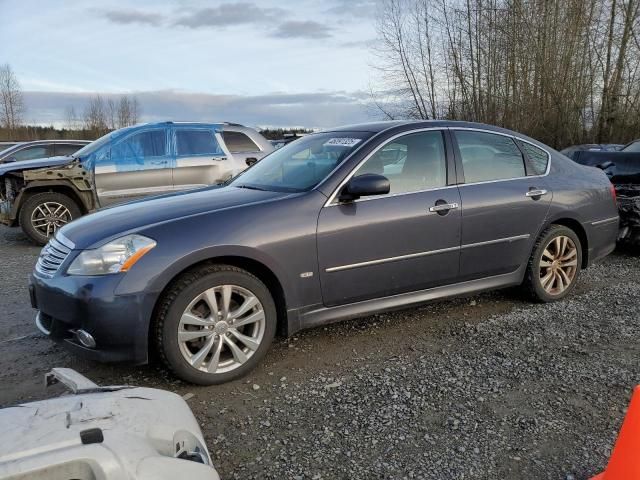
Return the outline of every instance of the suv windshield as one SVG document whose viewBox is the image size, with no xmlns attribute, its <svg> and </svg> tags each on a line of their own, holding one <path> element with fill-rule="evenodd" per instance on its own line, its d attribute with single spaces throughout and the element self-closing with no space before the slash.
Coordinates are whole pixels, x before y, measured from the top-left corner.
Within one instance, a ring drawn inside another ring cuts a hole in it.
<svg viewBox="0 0 640 480">
<path fill-rule="evenodd" d="M 290 192 L 300 192 L 312 189 L 351 153 L 372 136 L 372 132 L 351 132 L 341 131 L 319 133 L 306 136 L 276 150 L 234 179 L 230 185 L 240 188 Z"/>
</svg>

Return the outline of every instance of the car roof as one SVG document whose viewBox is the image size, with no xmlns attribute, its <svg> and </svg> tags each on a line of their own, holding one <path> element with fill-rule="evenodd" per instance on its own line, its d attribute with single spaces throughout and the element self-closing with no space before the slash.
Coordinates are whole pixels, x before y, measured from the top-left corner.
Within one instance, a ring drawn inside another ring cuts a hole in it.
<svg viewBox="0 0 640 480">
<path fill-rule="evenodd" d="M 355 124 L 326 129 L 324 131 L 329 132 L 352 131 L 360 131 L 378 133 L 395 128 L 399 130 L 404 130 L 400 127 L 408 127 L 405 129 L 416 128 L 446 128 L 451 127 L 477 129 L 493 131 L 512 135 L 516 135 L 523 138 L 528 138 L 520 133 L 496 126 L 474 122 L 446 120 L 391 120 L 389 121 L 383 121 Z"/>
<path fill-rule="evenodd" d="M 49 140 L 37 140 L 21 142 L 16 143 L 16 146 L 23 146 L 43 144 L 54 144 L 61 143 L 65 144 L 70 143 L 87 144 L 93 142 L 90 140 L 85 140 L 63 139 L 53 139 Z"/>
</svg>

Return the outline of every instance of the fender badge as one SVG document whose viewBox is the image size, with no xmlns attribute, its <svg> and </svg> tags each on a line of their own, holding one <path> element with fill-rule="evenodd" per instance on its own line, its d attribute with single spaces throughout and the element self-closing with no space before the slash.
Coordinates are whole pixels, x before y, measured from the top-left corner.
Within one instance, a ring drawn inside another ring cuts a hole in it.
<svg viewBox="0 0 640 480">
<path fill-rule="evenodd" d="M 304 272 L 300 274 L 300 278 L 309 278 L 313 276 L 313 272 Z"/>
</svg>

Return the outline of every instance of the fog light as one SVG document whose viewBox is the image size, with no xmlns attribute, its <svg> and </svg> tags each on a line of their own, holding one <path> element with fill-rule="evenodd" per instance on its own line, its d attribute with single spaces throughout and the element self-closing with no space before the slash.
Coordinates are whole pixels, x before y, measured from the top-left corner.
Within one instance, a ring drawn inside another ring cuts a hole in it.
<svg viewBox="0 0 640 480">
<path fill-rule="evenodd" d="M 95 348 L 96 344 L 95 340 L 92 335 L 85 331 L 80 329 L 75 332 L 76 337 L 80 344 L 88 348 Z"/>
</svg>

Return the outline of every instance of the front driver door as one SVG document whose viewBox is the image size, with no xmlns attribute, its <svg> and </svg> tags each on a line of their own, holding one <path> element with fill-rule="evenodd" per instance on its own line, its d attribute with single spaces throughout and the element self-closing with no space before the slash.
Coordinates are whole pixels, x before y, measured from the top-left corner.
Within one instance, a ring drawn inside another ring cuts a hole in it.
<svg viewBox="0 0 640 480">
<path fill-rule="evenodd" d="M 353 174 L 376 173 L 386 176 L 390 180 L 391 190 L 387 195 L 361 198 L 346 204 L 335 200 L 323 208 L 319 216 L 317 240 L 322 292 L 325 305 L 331 306 L 438 286 L 455 282 L 458 274 L 461 219 L 458 187 L 449 183 L 447 172 L 447 155 L 444 138 L 445 133 L 439 130 L 427 130 L 398 136 L 388 141 L 370 156 Z"/>
<path fill-rule="evenodd" d="M 171 161 L 168 150 L 168 128 L 156 128 L 147 130 L 137 131 L 117 140 L 111 148 L 110 154 L 96 160 L 95 173 L 96 192 L 101 206 L 119 203 L 151 195 L 171 192 L 173 188 Z"/>
</svg>

